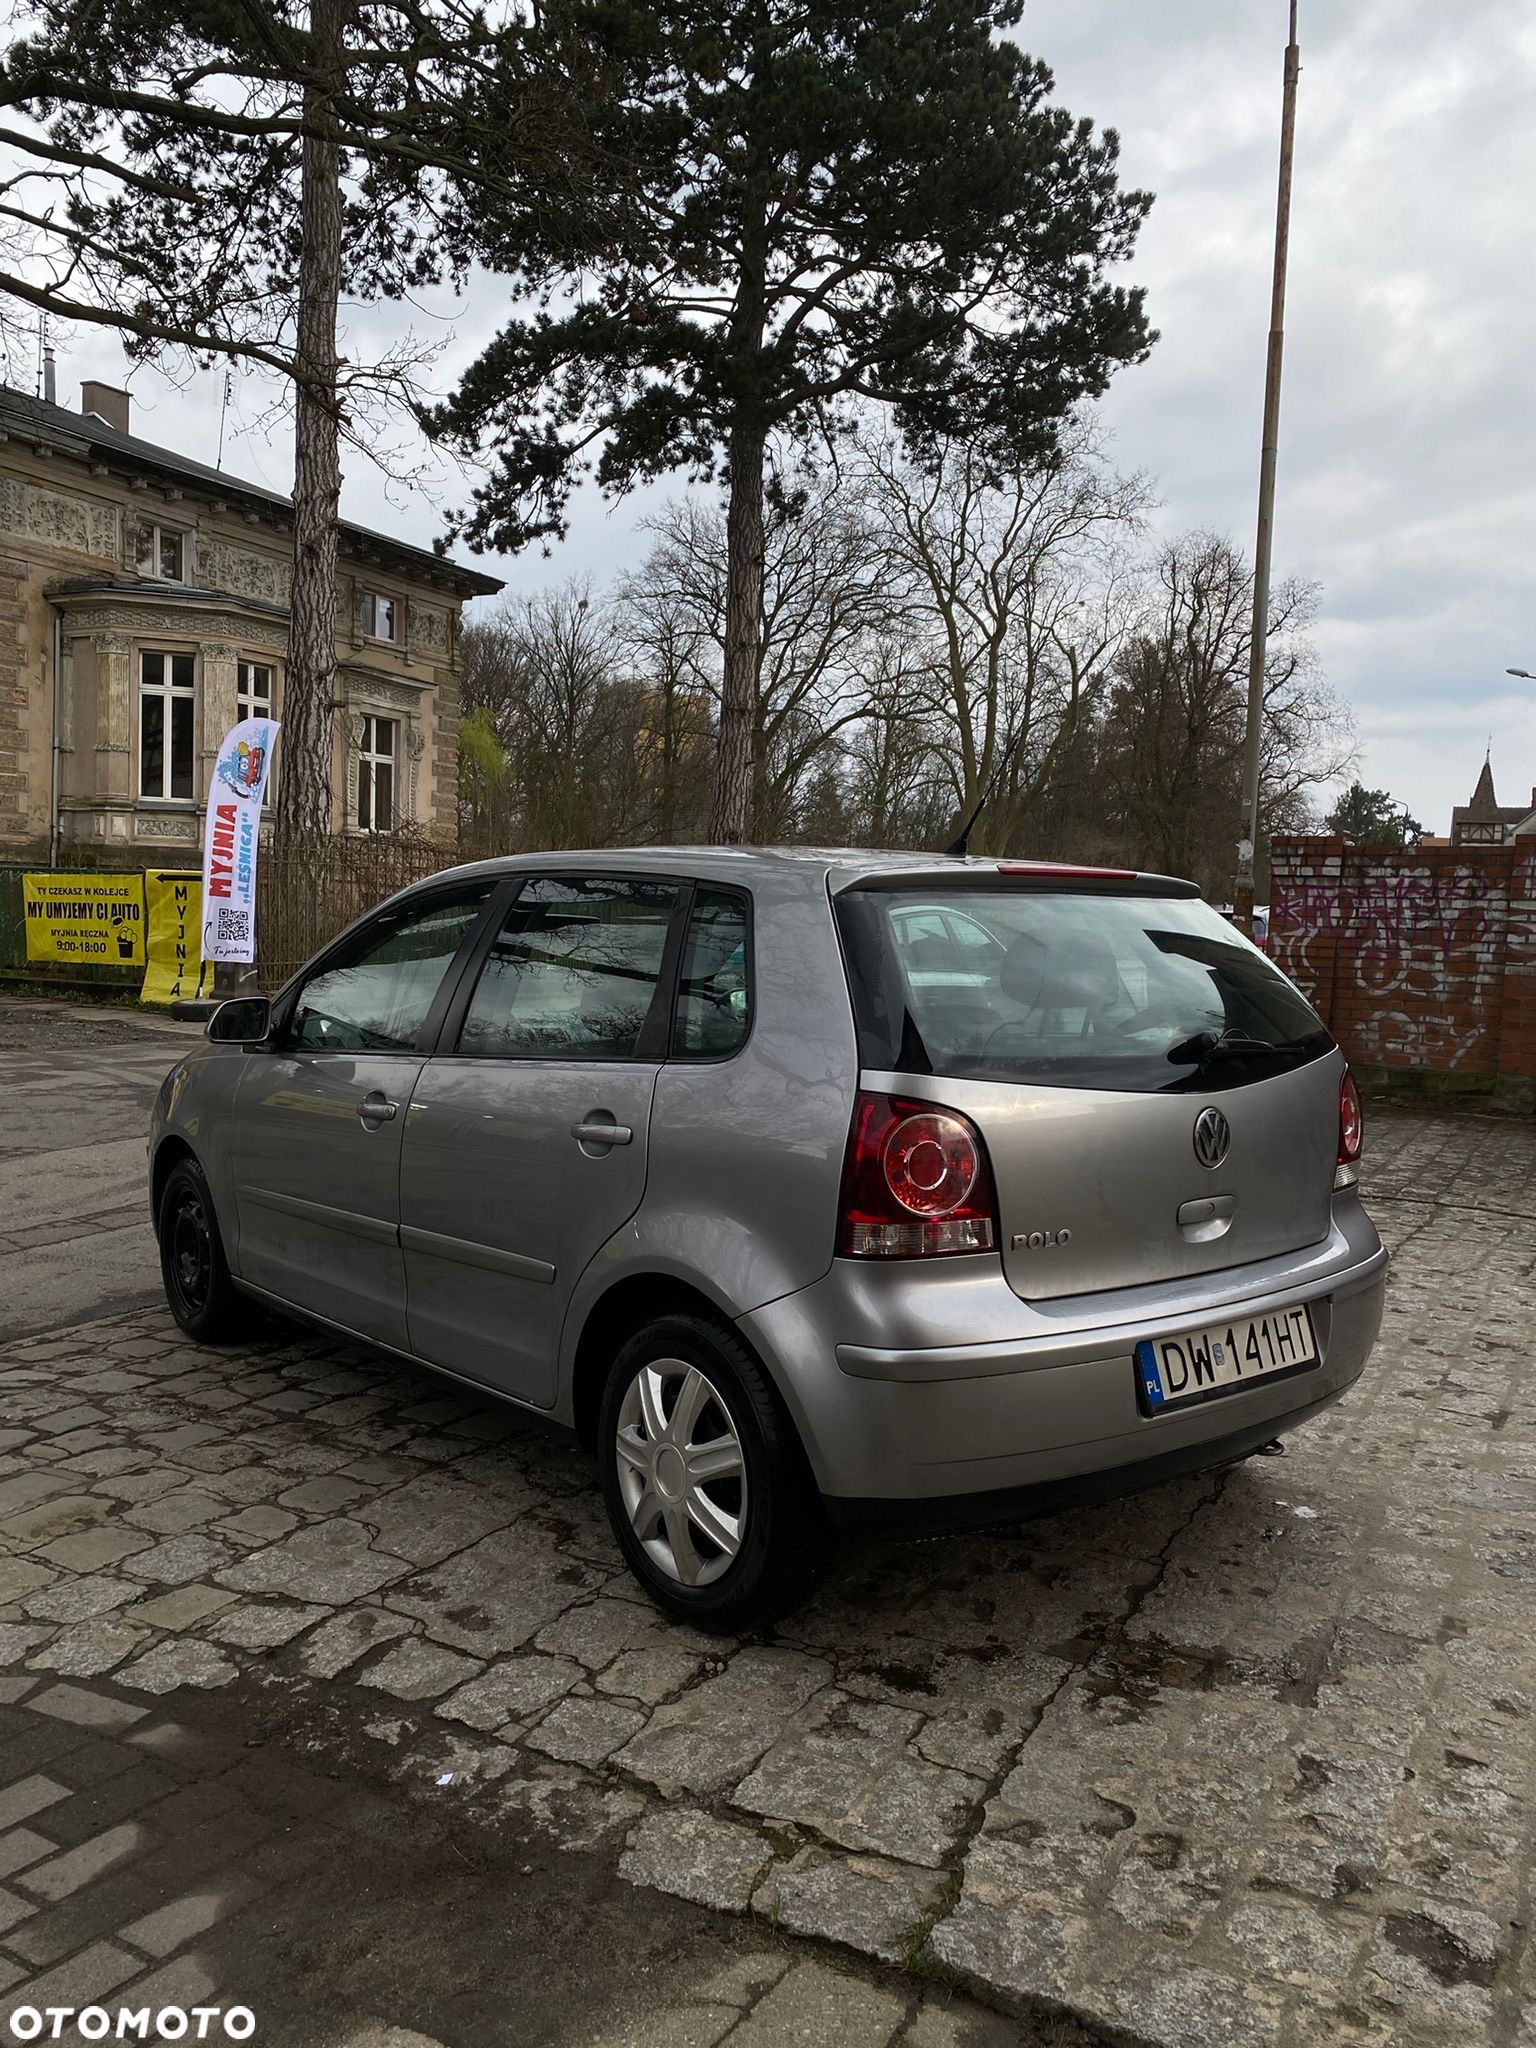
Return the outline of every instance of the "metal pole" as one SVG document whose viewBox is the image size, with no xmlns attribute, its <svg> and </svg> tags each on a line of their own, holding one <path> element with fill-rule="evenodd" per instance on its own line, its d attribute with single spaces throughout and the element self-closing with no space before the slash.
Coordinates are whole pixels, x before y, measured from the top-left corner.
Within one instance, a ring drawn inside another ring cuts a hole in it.
<svg viewBox="0 0 1536 2048">
<path fill-rule="evenodd" d="M 1271 320 L 1268 345 L 1255 560 L 1243 776 L 1243 836 L 1238 846 L 1239 864 L 1234 900 L 1235 921 L 1251 935 L 1259 816 L 1259 795 L 1274 501 L 1283 356 L 1285 304 L 1297 87 L 1300 67 L 1297 34 L 1297 0 L 1289 0 L 1289 41 L 1285 54 L 1283 111 L 1278 188 Z"/>
</svg>

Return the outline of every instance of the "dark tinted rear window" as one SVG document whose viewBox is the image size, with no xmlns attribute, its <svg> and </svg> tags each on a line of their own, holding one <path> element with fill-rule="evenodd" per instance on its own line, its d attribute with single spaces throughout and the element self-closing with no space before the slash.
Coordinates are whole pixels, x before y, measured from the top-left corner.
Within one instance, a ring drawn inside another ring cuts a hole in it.
<svg viewBox="0 0 1536 2048">
<path fill-rule="evenodd" d="M 1208 905 L 1194 900 L 998 888 L 943 891 L 849 890 L 836 899 L 860 1035 L 861 1063 L 867 1069 L 1112 1090 L 1220 1089 L 1270 1077 L 1328 1052 L 1334 1043 L 1316 1013 L 1278 969 Z"/>
</svg>

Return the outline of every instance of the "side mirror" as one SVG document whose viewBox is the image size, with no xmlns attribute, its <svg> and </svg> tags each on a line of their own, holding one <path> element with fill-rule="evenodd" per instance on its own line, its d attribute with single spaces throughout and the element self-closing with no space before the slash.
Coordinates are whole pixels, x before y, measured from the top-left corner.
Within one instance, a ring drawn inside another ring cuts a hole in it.
<svg viewBox="0 0 1536 2048">
<path fill-rule="evenodd" d="M 206 1035 L 211 1042 L 252 1045 L 265 1042 L 271 1034 L 272 1004 L 265 995 L 232 999 L 221 1003 L 207 1024 Z"/>
</svg>

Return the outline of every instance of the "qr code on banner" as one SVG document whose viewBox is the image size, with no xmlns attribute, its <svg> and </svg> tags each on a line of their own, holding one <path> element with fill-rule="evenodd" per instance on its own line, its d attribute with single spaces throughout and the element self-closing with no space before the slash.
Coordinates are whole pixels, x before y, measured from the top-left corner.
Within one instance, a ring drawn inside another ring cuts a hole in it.
<svg viewBox="0 0 1536 2048">
<path fill-rule="evenodd" d="M 249 942 L 251 935 L 251 913 L 249 907 L 218 906 L 216 910 L 215 939 L 218 946 L 243 946 Z"/>
</svg>

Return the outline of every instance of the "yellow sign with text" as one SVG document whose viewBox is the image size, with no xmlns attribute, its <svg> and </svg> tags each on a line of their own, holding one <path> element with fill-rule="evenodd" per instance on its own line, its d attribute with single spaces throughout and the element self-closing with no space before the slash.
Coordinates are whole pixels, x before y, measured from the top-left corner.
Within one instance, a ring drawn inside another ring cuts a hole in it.
<svg viewBox="0 0 1536 2048">
<path fill-rule="evenodd" d="M 22 876 L 28 960 L 124 966 L 144 965 L 145 890 L 142 873 L 33 873 Z"/>
<path fill-rule="evenodd" d="M 202 920 L 202 880 L 200 872 L 148 872 L 144 878 L 147 912 L 147 964 L 140 1001 L 165 1004 L 202 995 L 205 969 L 200 959 Z"/>
</svg>

